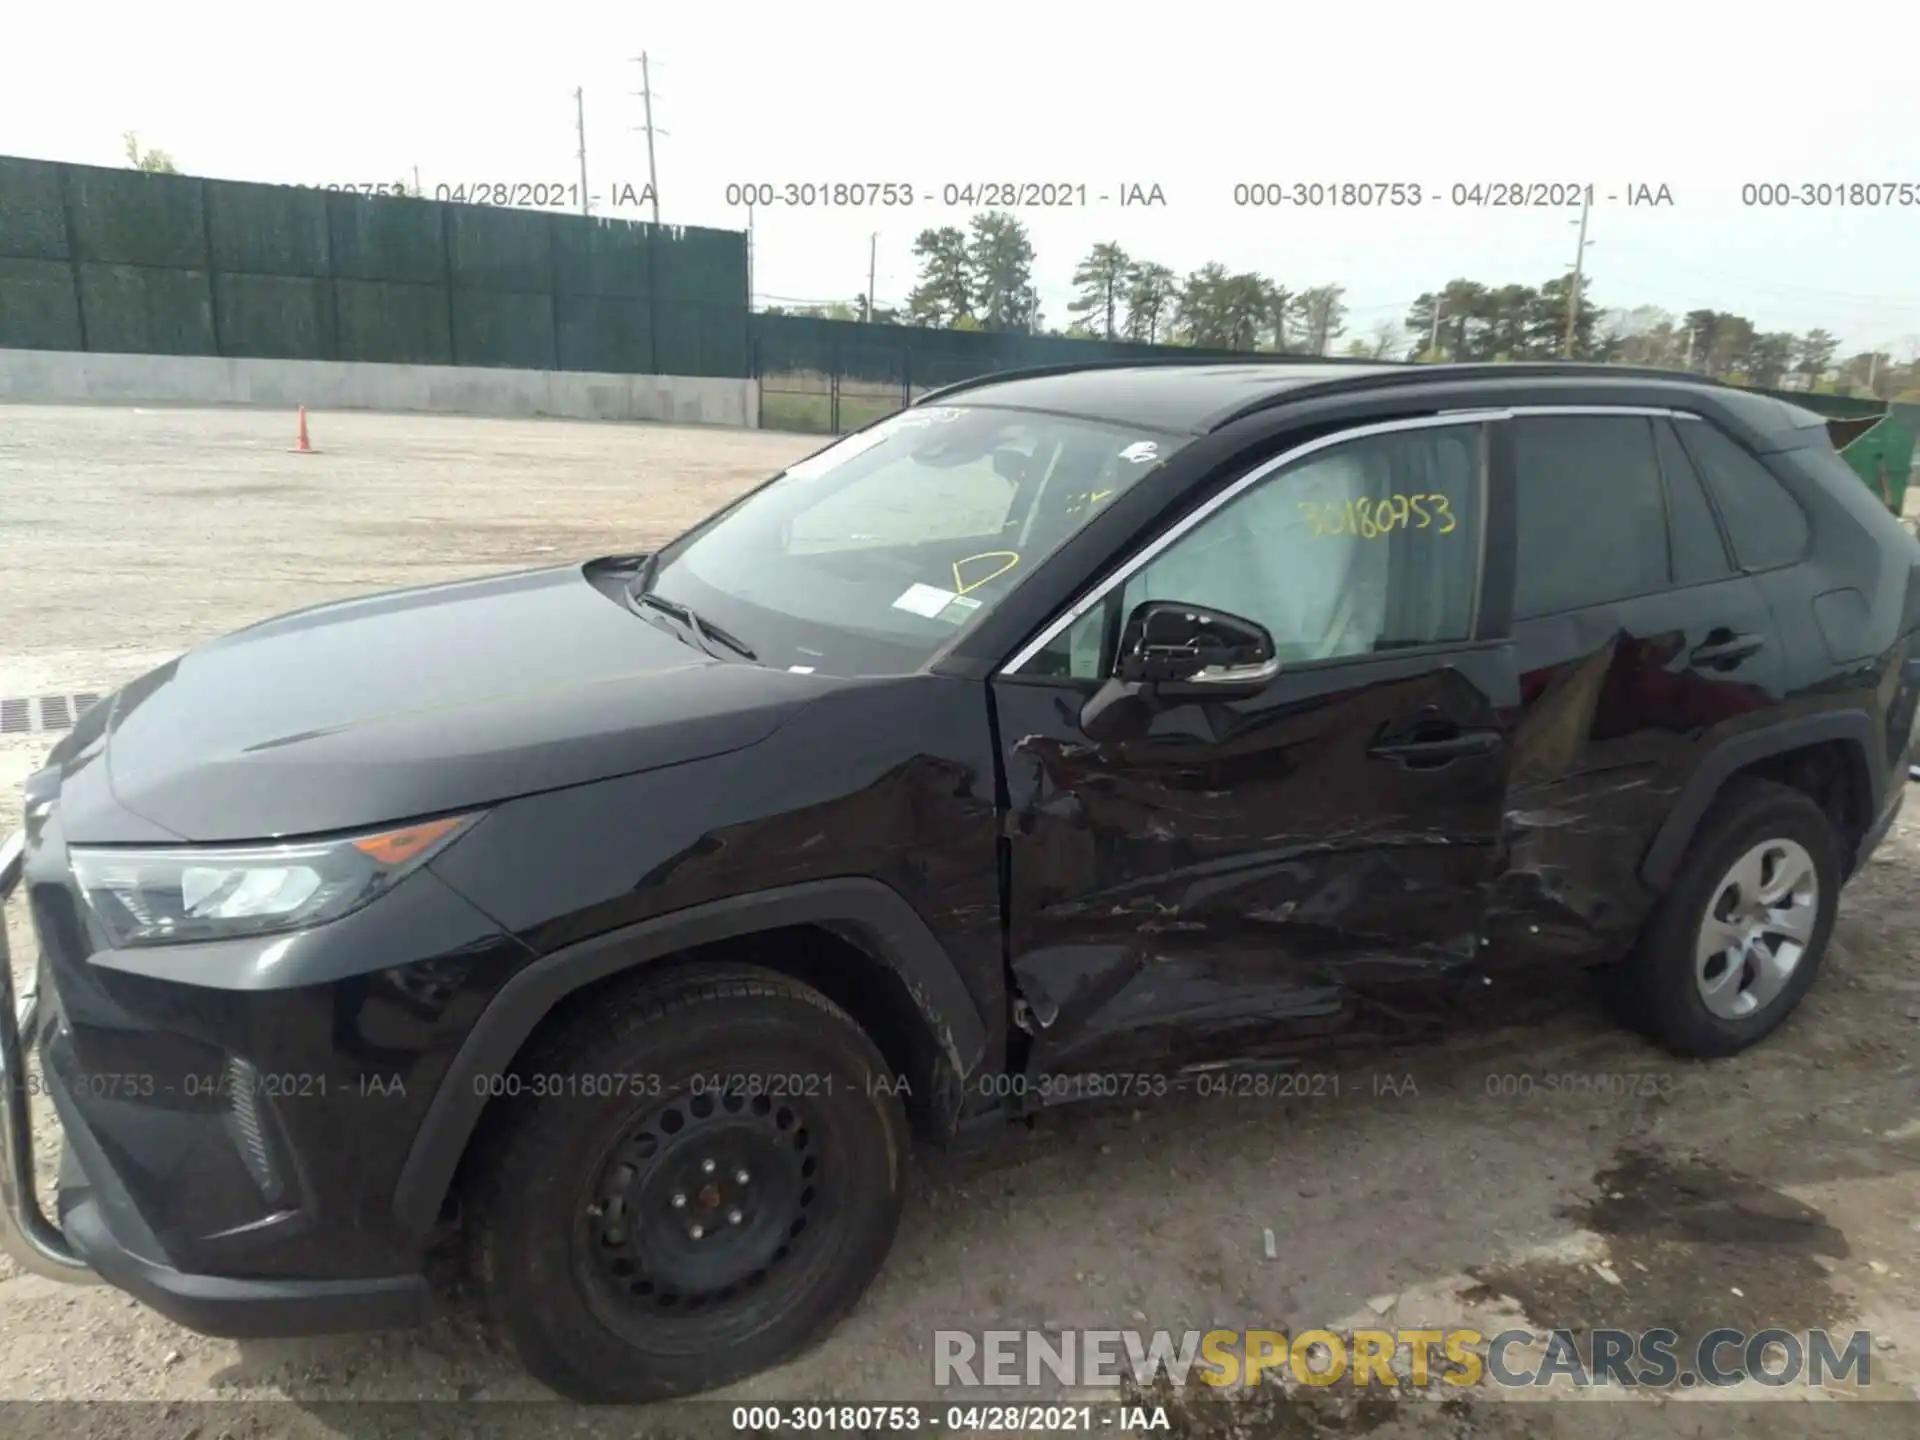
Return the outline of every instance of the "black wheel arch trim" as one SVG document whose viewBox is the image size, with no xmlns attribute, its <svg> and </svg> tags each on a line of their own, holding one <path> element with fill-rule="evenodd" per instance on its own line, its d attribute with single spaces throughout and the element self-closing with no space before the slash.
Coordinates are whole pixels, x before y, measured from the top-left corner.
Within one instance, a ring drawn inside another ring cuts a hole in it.
<svg viewBox="0 0 1920 1440">
<path fill-rule="evenodd" d="M 432 1228 L 488 1099 L 476 1079 L 508 1070 L 526 1040 L 557 1004 L 582 987 L 697 945 L 798 924 L 817 924 L 850 937 L 899 976 L 948 1064 L 961 1079 L 972 1074 L 986 1057 L 989 1030 L 956 967 L 923 919 L 894 888 L 877 880 L 851 877 L 802 883 L 689 907 L 599 935 L 540 957 L 513 975 L 488 1004 L 463 1041 L 428 1108 L 400 1174 L 392 1205 L 396 1221 L 421 1236 Z"/>
<path fill-rule="evenodd" d="M 1873 720 L 1865 711 L 1848 709 L 1792 718 L 1728 738 L 1709 752 L 1686 782 L 1641 863 L 1641 880 L 1658 891 L 1669 885 L 1700 821 L 1726 781 L 1736 772 L 1760 761 L 1814 744 L 1839 741 L 1856 746 L 1868 789 L 1868 821 L 1879 815 L 1885 801 L 1888 781 L 1884 768 L 1872 760 L 1882 741 Z M 1856 857 L 1847 856 L 1849 867 Z"/>
</svg>

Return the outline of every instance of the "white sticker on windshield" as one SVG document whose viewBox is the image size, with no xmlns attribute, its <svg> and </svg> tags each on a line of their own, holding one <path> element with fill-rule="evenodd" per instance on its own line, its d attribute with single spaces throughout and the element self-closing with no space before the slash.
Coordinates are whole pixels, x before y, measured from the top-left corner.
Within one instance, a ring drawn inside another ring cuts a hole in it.
<svg viewBox="0 0 1920 1440">
<path fill-rule="evenodd" d="M 1152 462 L 1158 458 L 1157 443 L 1143 441 L 1133 443 L 1119 452 L 1119 458 L 1138 464 Z"/>
<path fill-rule="evenodd" d="M 955 592 L 917 583 L 908 588 L 893 604 L 892 608 L 896 608 L 931 619 L 956 599 Z"/>
<path fill-rule="evenodd" d="M 934 617 L 951 624 L 962 624 L 980 607 L 981 601 L 972 597 L 957 594 L 954 599 Z"/>
<path fill-rule="evenodd" d="M 898 427 L 950 422 L 958 420 L 963 412 L 959 408 L 934 406 L 932 407 L 917 407 L 902 412 L 893 419 Z"/>
<path fill-rule="evenodd" d="M 813 480 L 882 442 L 890 432 L 889 427 L 880 426 L 850 436 L 823 451 L 788 467 L 785 473 L 788 479 Z"/>
</svg>

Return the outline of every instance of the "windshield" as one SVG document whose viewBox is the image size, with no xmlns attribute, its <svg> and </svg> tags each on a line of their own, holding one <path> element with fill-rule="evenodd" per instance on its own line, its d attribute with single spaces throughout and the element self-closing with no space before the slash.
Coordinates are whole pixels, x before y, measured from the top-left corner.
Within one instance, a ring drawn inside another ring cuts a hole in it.
<svg viewBox="0 0 1920 1440">
<path fill-rule="evenodd" d="M 1185 438 L 1096 421 L 991 408 L 938 406 L 909 409 L 795 465 L 691 539 L 666 551 L 650 591 L 739 636 L 763 664 L 841 674 L 898 673 L 916 668 L 999 601 L 1082 524 L 1183 444 Z"/>
</svg>

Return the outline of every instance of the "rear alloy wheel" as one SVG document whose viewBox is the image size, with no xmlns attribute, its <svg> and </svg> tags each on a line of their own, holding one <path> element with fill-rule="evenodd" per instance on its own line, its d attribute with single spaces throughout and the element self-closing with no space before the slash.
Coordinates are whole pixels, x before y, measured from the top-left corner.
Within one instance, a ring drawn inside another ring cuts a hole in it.
<svg viewBox="0 0 1920 1440">
<path fill-rule="evenodd" d="M 522 1079 L 480 1173 L 475 1237 L 481 1277 L 494 1315 L 531 1374 L 567 1398 L 590 1402 L 638 1402 L 702 1392 L 779 1363 L 823 1336 L 868 1287 L 891 1245 L 903 1201 L 908 1131 L 883 1058 L 855 1022 L 815 991 L 767 971 L 730 966 L 678 972 L 565 1024 L 515 1071 Z M 599 1075 L 626 1080 L 616 1095 L 580 1082 Z M 547 1077 L 538 1097 L 525 1094 L 534 1077 Z"/>
<path fill-rule="evenodd" d="M 1821 886 L 1815 863 L 1805 847 L 1790 839 L 1769 839 L 1750 848 L 1722 877 L 1702 916 L 1695 948 L 1695 977 L 1700 997 L 1710 1014 L 1735 1022 L 1764 1010 L 1787 989 L 1820 919 Z"/>
<path fill-rule="evenodd" d="M 1772 782 L 1741 777 L 1730 783 L 1701 823 L 1691 851 L 1651 917 L 1633 954 L 1620 967 L 1617 990 L 1633 1018 L 1676 1054 L 1702 1058 L 1731 1055 L 1757 1042 L 1784 1020 L 1814 981 L 1833 924 L 1840 884 L 1839 841 L 1825 812 L 1801 791 Z"/>
</svg>

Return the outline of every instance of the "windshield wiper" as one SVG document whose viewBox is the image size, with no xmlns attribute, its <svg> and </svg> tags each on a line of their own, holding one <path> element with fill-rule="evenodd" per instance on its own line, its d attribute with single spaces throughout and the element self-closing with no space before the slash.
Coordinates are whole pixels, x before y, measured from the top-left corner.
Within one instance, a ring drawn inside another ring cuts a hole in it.
<svg viewBox="0 0 1920 1440">
<path fill-rule="evenodd" d="M 742 641 L 717 625 L 701 617 L 688 606 L 645 591 L 630 591 L 631 598 L 636 605 L 645 605 L 658 610 L 680 621 L 704 641 L 718 641 L 748 661 L 757 661 L 757 654 Z"/>
</svg>

